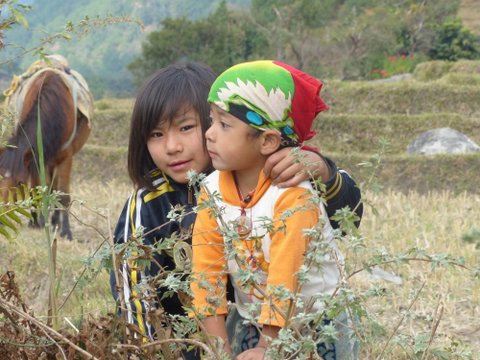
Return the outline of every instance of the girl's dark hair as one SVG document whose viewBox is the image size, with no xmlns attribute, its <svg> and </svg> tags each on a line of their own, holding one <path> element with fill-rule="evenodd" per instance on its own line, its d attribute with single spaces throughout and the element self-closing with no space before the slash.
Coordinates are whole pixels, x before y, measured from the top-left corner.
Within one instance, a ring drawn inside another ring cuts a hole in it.
<svg viewBox="0 0 480 360">
<path fill-rule="evenodd" d="M 138 188 L 145 187 L 152 189 L 154 188 L 147 174 L 156 167 L 147 149 L 147 141 L 152 131 L 160 121 L 170 121 L 183 109 L 189 110 L 193 109 L 199 114 L 202 134 L 208 129 L 210 121 L 210 106 L 207 100 L 209 89 L 216 77 L 214 71 L 205 64 L 190 62 L 185 63 L 176 63 L 158 70 L 143 83 L 137 95 L 132 114 L 129 139 L 128 154 L 128 170 L 130 178 Z"/>
</svg>

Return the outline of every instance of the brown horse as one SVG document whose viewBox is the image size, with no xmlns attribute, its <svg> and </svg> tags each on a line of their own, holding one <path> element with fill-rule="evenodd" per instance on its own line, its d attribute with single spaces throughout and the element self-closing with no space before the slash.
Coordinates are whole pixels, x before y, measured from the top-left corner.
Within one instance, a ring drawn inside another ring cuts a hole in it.
<svg viewBox="0 0 480 360">
<path fill-rule="evenodd" d="M 61 191 L 60 202 L 67 209 L 70 203 L 70 180 L 73 156 L 80 150 L 87 140 L 91 130 L 90 119 L 93 113 L 93 100 L 90 94 L 83 91 L 83 100 L 78 97 L 80 91 L 78 84 L 72 84 L 71 77 L 75 74 L 76 78 L 81 78 L 83 90 L 89 89 L 81 76 L 63 64 L 53 67 L 49 63 L 39 71 L 26 72 L 29 84 L 24 87 L 21 96 L 11 97 L 17 101 L 11 101 L 10 106 L 16 109 L 18 117 L 14 131 L 8 142 L 8 146 L 0 150 L 0 174 L 3 178 L 0 182 L 0 189 L 5 203 L 8 199 L 9 189 L 18 185 L 30 183 L 32 188 L 40 184 L 39 167 L 39 145 L 37 141 L 37 125 L 41 123 L 41 129 L 44 157 L 46 184 L 54 190 Z M 57 208 L 52 215 L 52 225 L 61 225 L 60 235 L 72 240 L 72 236 L 67 210 L 60 212 Z M 35 216 L 36 212 L 32 212 L 34 217 L 31 226 L 42 226 L 43 218 Z M 79 102 L 86 100 L 89 111 L 80 111 Z"/>
</svg>

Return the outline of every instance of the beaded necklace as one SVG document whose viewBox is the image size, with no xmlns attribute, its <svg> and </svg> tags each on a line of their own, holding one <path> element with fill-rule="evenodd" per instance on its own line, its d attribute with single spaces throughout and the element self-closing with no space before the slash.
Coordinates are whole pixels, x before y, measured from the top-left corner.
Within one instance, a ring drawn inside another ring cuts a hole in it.
<svg viewBox="0 0 480 360">
<path fill-rule="evenodd" d="M 235 184 L 238 196 L 239 196 L 241 203 L 240 216 L 235 220 L 236 230 L 241 240 L 246 240 L 251 233 L 253 225 L 252 223 L 252 219 L 247 217 L 246 210 L 245 208 L 252 199 L 256 189 L 254 189 L 247 193 L 248 194 L 244 197 L 237 183 L 235 178 Z"/>
</svg>

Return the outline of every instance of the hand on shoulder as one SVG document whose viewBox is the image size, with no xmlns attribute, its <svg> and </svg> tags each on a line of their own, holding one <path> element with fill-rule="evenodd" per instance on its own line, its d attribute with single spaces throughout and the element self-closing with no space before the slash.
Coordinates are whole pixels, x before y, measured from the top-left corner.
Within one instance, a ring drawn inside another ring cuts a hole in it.
<svg viewBox="0 0 480 360">
<path fill-rule="evenodd" d="M 266 176 L 271 178 L 274 184 L 282 188 L 296 186 L 302 182 L 312 177 L 317 179 L 320 178 L 325 182 L 330 176 L 330 168 L 321 156 L 317 153 L 313 151 L 303 150 L 299 150 L 299 156 L 292 154 L 292 148 L 284 148 L 270 155 L 265 163 L 264 170 Z"/>
</svg>

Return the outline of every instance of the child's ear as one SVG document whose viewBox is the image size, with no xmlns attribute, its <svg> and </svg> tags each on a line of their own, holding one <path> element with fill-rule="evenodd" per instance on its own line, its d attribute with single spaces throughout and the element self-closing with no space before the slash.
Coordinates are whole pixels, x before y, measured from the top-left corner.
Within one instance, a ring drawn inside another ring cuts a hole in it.
<svg viewBox="0 0 480 360">
<path fill-rule="evenodd" d="M 270 155 L 279 149 L 279 148 L 281 144 L 281 136 L 279 132 L 275 130 L 267 130 L 262 133 L 261 154 L 264 155 Z"/>
</svg>

